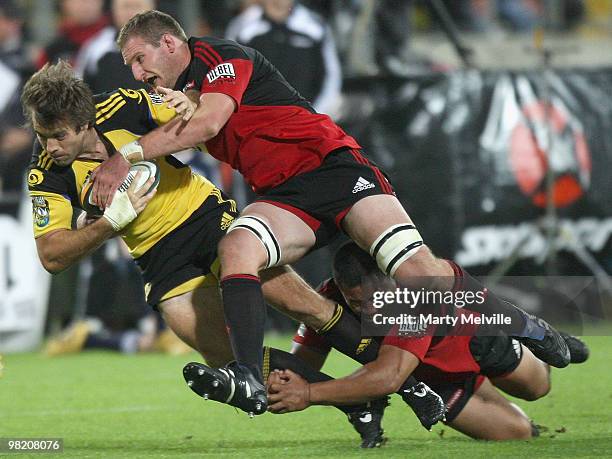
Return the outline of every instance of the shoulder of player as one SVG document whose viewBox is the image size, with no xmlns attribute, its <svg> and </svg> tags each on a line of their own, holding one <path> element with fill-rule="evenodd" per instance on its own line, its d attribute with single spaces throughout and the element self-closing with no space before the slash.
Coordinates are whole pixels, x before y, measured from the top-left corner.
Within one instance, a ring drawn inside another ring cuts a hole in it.
<svg viewBox="0 0 612 459">
<path fill-rule="evenodd" d="M 141 111 L 145 106 L 148 110 L 151 105 L 163 104 L 162 96 L 155 94 L 149 94 L 146 90 L 142 89 L 135 90 L 133 89 L 117 88 L 116 90 L 94 96 L 94 100 L 96 109 L 96 125 L 100 127 L 104 123 L 109 120 L 115 119 L 121 123 L 129 122 L 131 115 Z"/>
<path fill-rule="evenodd" d="M 201 62 L 210 68 L 214 68 L 218 65 L 228 60 L 235 59 L 249 59 L 249 55 L 243 46 L 231 40 L 213 37 L 192 37 L 189 41 L 190 48 L 193 55 L 192 62 Z"/>
<path fill-rule="evenodd" d="M 42 150 L 36 159 L 34 157 L 27 170 L 27 183 L 29 192 L 38 192 L 53 193 L 65 195 L 66 194 L 71 195 L 76 186 L 76 177 L 74 168 L 76 161 L 69 166 L 61 167 L 55 164 L 46 151 Z"/>
<path fill-rule="evenodd" d="M 61 174 L 70 168 L 68 167 L 58 167 L 54 162 L 52 158 L 46 150 L 41 147 L 37 140 L 33 145 L 33 150 L 31 159 L 28 168 L 28 172 L 33 171 L 39 171 L 40 175 L 57 174 Z"/>
<path fill-rule="evenodd" d="M 151 96 L 143 89 L 137 89 L 117 88 L 117 89 L 107 92 L 94 95 L 94 101 L 97 112 L 107 110 L 111 107 L 116 107 L 119 101 L 130 102 L 134 102 L 138 103 Z"/>
</svg>

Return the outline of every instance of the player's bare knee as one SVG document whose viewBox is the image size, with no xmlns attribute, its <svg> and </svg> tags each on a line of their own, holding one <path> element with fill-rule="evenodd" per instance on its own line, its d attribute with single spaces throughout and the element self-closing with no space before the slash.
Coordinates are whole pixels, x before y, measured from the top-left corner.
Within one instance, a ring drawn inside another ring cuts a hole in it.
<svg viewBox="0 0 612 459">
<path fill-rule="evenodd" d="M 493 429 L 487 429 L 479 434 L 474 435 L 474 437 L 482 440 L 497 441 L 501 441 L 524 440 L 532 438 L 532 434 L 533 430 L 530 421 L 526 418 L 517 414 L 515 415 L 505 416 L 502 422 L 497 423 Z"/>
<path fill-rule="evenodd" d="M 547 381 L 541 381 L 536 384 L 531 384 L 525 388 L 524 396 L 521 398 L 527 401 L 534 401 L 539 399 L 545 396 L 549 393 L 551 388 L 550 381 L 546 380 Z"/>
<path fill-rule="evenodd" d="M 531 423 L 528 419 L 521 416 L 517 416 L 510 425 L 507 433 L 508 437 L 503 439 L 508 440 L 523 440 L 532 438 L 533 431 Z"/>
<path fill-rule="evenodd" d="M 545 396 L 550 392 L 551 386 L 550 375 L 548 367 L 543 365 L 539 368 L 531 372 L 528 380 L 524 381 L 521 388 L 520 394 L 515 394 L 520 398 L 527 401 L 535 401 Z"/>
<path fill-rule="evenodd" d="M 250 240 L 249 234 L 238 234 L 242 232 L 234 232 L 236 233 L 227 234 L 219 241 L 217 249 L 222 268 L 222 276 L 233 273 L 236 271 L 257 271 L 263 266 L 264 261 L 259 259 L 263 257 L 263 253 L 260 253 L 257 240 Z"/>
</svg>

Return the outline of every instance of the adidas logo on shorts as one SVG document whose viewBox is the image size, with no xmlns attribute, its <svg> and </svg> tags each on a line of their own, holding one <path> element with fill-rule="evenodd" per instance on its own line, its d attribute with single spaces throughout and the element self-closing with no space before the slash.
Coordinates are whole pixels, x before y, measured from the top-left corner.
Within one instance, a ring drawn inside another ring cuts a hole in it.
<svg viewBox="0 0 612 459">
<path fill-rule="evenodd" d="M 228 228 L 234 220 L 234 217 L 226 212 L 224 212 L 221 218 L 220 226 L 223 231 L 227 230 Z"/>
<path fill-rule="evenodd" d="M 367 189 L 374 188 L 375 184 L 369 182 L 362 177 L 359 177 L 352 191 L 353 194 L 363 191 Z"/>
</svg>

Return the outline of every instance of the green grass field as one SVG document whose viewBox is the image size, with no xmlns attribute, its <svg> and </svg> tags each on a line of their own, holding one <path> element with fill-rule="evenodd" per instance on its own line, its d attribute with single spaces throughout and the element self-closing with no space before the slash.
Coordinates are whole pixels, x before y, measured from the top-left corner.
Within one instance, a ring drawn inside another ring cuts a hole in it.
<svg viewBox="0 0 612 459">
<path fill-rule="evenodd" d="M 352 456 L 385 457 L 513 457 L 609 457 L 612 453 L 612 390 L 611 377 L 612 337 L 588 337 L 593 357 L 585 364 L 553 371 L 553 390 L 546 398 L 537 402 L 519 402 L 522 408 L 540 424 L 550 429 L 533 441 L 498 443 L 476 442 L 443 426 L 427 432 L 421 428 L 410 410 L 395 396 L 385 415 L 384 426 L 389 442 L 378 450 L 359 450 L 357 435 L 341 413 L 330 407 L 315 407 L 300 413 L 284 415 L 266 415 L 252 419 L 232 408 L 198 398 L 184 384 L 181 371 L 184 364 L 198 355 L 175 357 L 160 355 L 123 356 L 109 353 L 92 352 L 52 359 L 36 354 L 4 355 L 4 374 L 0 381 L 0 437 L 60 437 L 64 439 L 63 457 L 168 457 L 179 455 L 186 457 L 219 456 L 270 457 L 348 457 Z M 334 353 L 324 369 L 334 375 L 342 375 L 354 368 L 353 363 Z M 283 348 L 288 346 L 289 338 L 271 340 L 270 344 Z M 25 457 L 23 453 L 9 457 Z"/>
</svg>

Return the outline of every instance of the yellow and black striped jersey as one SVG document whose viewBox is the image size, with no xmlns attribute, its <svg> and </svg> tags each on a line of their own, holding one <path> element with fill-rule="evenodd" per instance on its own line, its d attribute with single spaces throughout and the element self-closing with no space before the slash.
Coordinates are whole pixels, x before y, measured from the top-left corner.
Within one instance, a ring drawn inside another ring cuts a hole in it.
<svg viewBox="0 0 612 459">
<path fill-rule="evenodd" d="M 182 223 L 202 204 L 215 188 L 211 182 L 197 174 L 172 156 L 156 159 L 160 172 L 160 182 L 156 194 L 139 216 L 120 233 L 128 246 L 133 257 L 138 258 L 158 241 Z M 61 167 L 55 164 L 50 156 L 37 142 L 28 172 L 28 188 L 32 199 L 34 236 L 38 237 L 56 229 L 71 229 L 73 208 L 81 208 L 79 197 L 85 180 L 101 161 L 77 159 L 69 166 Z M 160 96 L 141 90 L 118 89 L 111 92 L 95 96 L 96 108 L 96 129 L 110 152 L 156 128 L 172 119 L 176 113 L 163 102 Z"/>
</svg>

